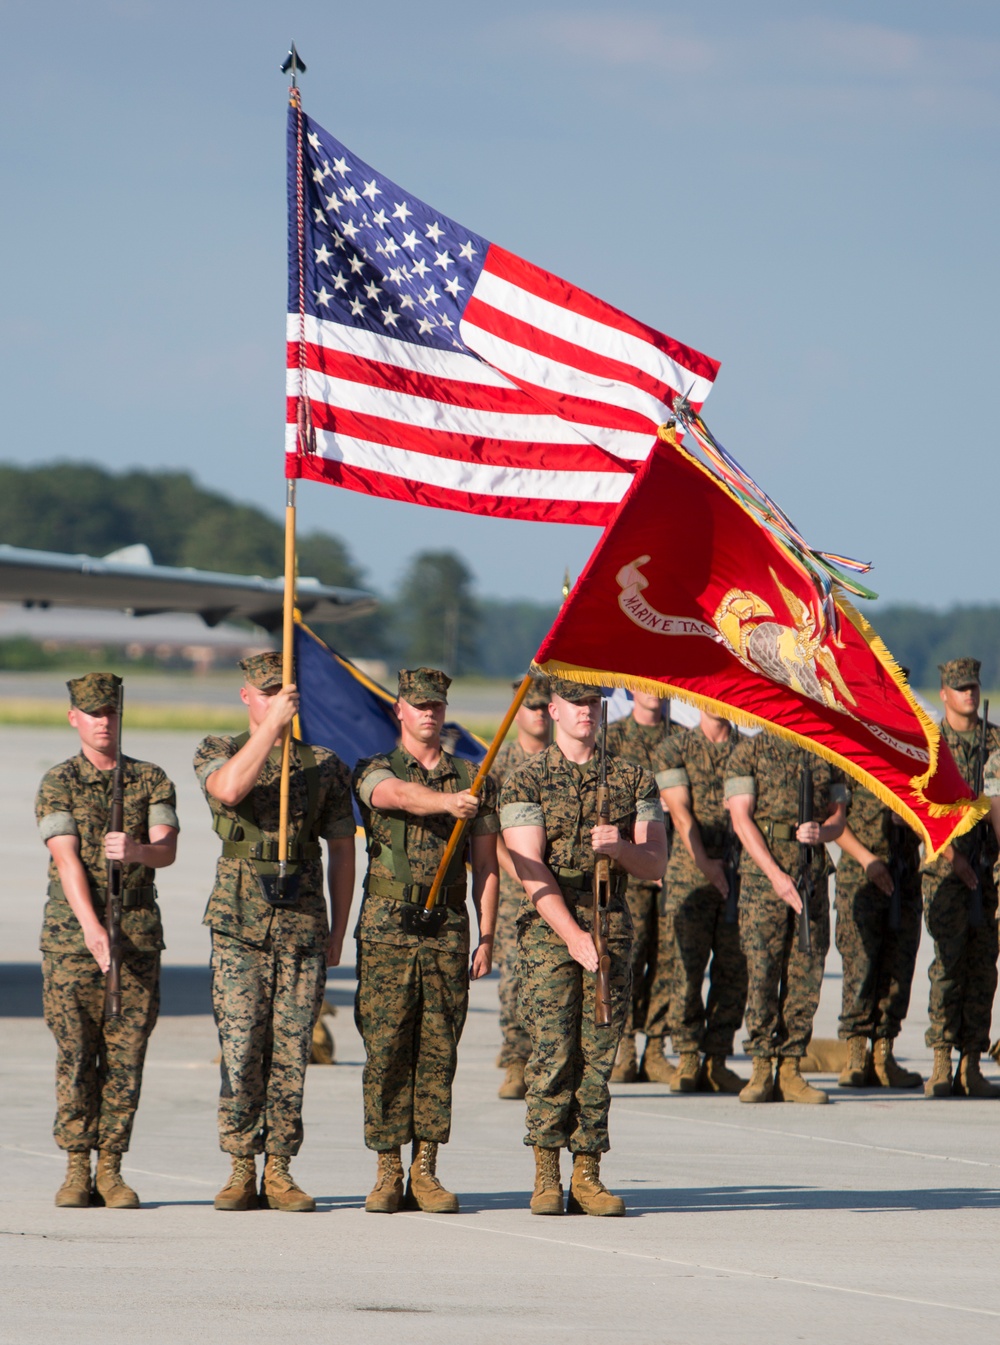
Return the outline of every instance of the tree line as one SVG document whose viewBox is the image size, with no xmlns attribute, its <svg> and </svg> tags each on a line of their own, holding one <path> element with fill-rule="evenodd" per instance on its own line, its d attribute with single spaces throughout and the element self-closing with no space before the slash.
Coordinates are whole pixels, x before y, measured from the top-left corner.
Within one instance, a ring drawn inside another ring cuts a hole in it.
<svg viewBox="0 0 1000 1345">
<path fill-rule="evenodd" d="M 245 574 L 279 575 L 283 568 L 283 526 L 264 511 L 199 486 L 188 473 L 133 470 L 115 475 L 94 464 L 60 463 L 29 467 L 0 464 L 0 542 L 29 548 L 103 555 L 132 543 L 146 543 L 157 563 Z M 394 594 L 380 594 L 381 608 L 373 616 L 316 629 L 319 634 L 347 657 L 384 658 L 392 667 L 424 664 L 445 667 L 451 674 L 514 678 L 524 670 L 556 616 L 557 605 L 521 600 L 506 601 L 476 596 L 472 572 L 459 555 L 449 551 L 427 550 L 413 557 Z M 983 686 L 1000 688 L 1000 606 L 960 606 L 940 613 L 913 605 L 885 605 L 866 612 L 892 652 L 909 668 L 913 685 L 930 688 L 938 683 L 937 664 L 955 656 L 971 655 L 983 661 Z M 299 537 L 299 571 L 328 584 L 370 589 L 363 571 L 340 538 L 316 530 Z M 31 652 L 18 647 L 19 667 Z"/>
</svg>

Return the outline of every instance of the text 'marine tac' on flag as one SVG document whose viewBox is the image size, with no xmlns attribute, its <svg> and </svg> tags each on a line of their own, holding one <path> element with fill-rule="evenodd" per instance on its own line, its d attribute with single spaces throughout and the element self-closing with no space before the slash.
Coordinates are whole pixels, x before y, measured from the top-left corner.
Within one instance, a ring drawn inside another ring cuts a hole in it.
<svg viewBox="0 0 1000 1345">
<path fill-rule="evenodd" d="M 805 568 L 726 487 L 681 448 L 658 441 L 539 650 L 536 660 L 547 672 L 598 685 L 622 685 L 677 697 L 742 724 L 757 725 L 792 739 L 844 769 L 897 811 L 921 834 L 931 854 L 973 825 L 984 810 L 962 779 L 936 725 L 914 699 L 891 655 L 865 620 L 839 597 L 837 626 L 823 623 L 822 597 Z M 668 520 L 664 519 L 662 500 L 672 501 Z"/>
<path fill-rule="evenodd" d="M 324 481 L 371 495 L 500 517 L 604 526 L 617 506 L 679 393 L 698 407 L 711 388 L 718 364 L 461 226 L 372 169 L 292 104 L 289 125 L 289 257 L 287 475 Z M 302 147 L 303 284 L 299 284 L 298 145 Z M 296 429 L 302 396 L 307 397 L 313 432 L 301 437 Z"/>
</svg>

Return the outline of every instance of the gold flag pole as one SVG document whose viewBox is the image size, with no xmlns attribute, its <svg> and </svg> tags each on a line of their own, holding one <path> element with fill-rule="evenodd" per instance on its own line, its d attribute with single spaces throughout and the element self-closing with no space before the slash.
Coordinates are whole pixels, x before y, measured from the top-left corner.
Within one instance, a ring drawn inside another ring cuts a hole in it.
<svg viewBox="0 0 1000 1345">
<path fill-rule="evenodd" d="M 296 597 L 296 480 L 292 478 L 286 482 L 282 663 L 282 686 L 288 686 L 294 681 L 294 617 Z M 288 853 L 291 729 L 290 724 L 283 729 L 279 801 L 278 892 L 283 892 L 286 885 Z"/>
<path fill-rule="evenodd" d="M 523 678 L 515 694 L 514 698 L 497 731 L 470 787 L 470 793 L 476 796 L 480 793 L 499 751 L 531 685 L 532 677 L 530 671 Z M 445 851 L 440 862 L 424 907 L 428 911 L 435 907 L 446 872 L 463 839 L 468 822 L 460 818 L 455 823 Z"/>
<path fill-rule="evenodd" d="M 305 337 L 304 242 L 303 120 L 301 99 L 296 76 L 306 70 L 293 42 L 280 70 L 290 74 L 289 100 L 297 115 L 296 206 L 299 318 L 299 393 L 297 451 L 299 455 L 314 446 L 306 383 Z M 294 624 L 296 597 L 296 477 L 288 477 L 286 483 L 282 652 L 282 686 L 287 687 L 294 682 Z M 289 834 L 290 759 L 292 730 L 291 723 L 285 727 L 282 735 L 279 795 L 279 825 L 277 891 L 284 895 L 288 877 Z"/>
</svg>

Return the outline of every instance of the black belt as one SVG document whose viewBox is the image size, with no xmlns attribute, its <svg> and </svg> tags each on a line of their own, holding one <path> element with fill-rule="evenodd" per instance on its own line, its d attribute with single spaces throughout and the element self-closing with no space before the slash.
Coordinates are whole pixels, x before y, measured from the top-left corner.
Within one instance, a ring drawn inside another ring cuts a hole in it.
<svg viewBox="0 0 1000 1345">
<path fill-rule="evenodd" d="M 431 885 L 413 883 L 403 884 L 395 880 L 370 875 L 365 886 L 369 895 L 389 899 L 397 902 L 424 905 L 431 890 Z M 466 909 L 467 886 L 463 883 L 441 887 L 438 895 L 437 904 L 460 910 Z"/>
</svg>

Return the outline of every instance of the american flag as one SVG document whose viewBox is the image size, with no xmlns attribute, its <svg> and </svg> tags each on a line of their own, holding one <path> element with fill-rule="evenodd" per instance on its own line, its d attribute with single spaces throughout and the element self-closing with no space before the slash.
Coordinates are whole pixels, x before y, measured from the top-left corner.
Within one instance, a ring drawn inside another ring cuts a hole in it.
<svg viewBox="0 0 1000 1345">
<path fill-rule="evenodd" d="M 289 124 L 289 258 L 287 475 L 325 481 L 367 494 L 497 517 L 604 526 L 611 517 L 679 393 L 698 408 L 711 388 L 718 364 L 440 214 L 369 166 L 292 105 Z M 299 265 L 299 143 L 302 151 L 302 294 Z M 305 405 L 312 420 L 308 435 L 297 432 Z"/>
</svg>

